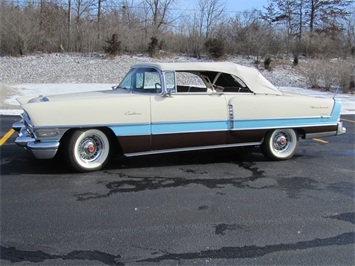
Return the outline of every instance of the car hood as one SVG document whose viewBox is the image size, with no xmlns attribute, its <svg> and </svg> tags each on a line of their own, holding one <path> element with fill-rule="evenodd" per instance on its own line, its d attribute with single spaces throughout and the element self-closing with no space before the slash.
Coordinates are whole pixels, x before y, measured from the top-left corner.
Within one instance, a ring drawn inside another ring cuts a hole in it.
<svg viewBox="0 0 355 266">
<path fill-rule="evenodd" d="M 30 118 L 31 122 L 34 127 L 68 127 L 93 125 L 97 126 L 110 125 L 120 123 L 143 123 L 149 120 L 150 111 L 150 97 L 146 94 L 138 94 L 130 93 L 122 88 L 115 90 L 108 90 L 68 94 L 41 96 L 35 98 L 29 97 L 23 97 L 18 99 L 22 108 Z M 129 98 L 134 98 L 134 105 L 132 102 Z"/>
<path fill-rule="evenodd" d="M 37 97 L 29 96 L 17 98 L 17 100 L 21 105 L 40 102 L 54 102 L 63 101 L 78 100 L 91 99 L 95 98 L 96 99 L 100 98 L 113 97 L 117 95 L 128 94 L 130 93 L 126 90 L 122 89 L 118 89 L 116 90 L 108 90 L 98 91 L 86 92 L 70 93 L 66 94 L 46 95 L 41 95 Z"/>
</svg>

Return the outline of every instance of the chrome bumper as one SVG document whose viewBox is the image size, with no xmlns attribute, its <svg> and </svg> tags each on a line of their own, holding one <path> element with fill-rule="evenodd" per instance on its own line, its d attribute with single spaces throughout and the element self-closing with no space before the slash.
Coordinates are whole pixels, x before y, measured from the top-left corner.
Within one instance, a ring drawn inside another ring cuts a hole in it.
<svg viewBox="0 0 355 266">
<path fill-rule="evenodd" d="M 16 138 L 15 142 L 17 145 L 29 150 L 30 150 L 37 159 L 50 159 L 54 157 L 58 151 L 59 143 L 58 141 L 52 142 L 41 142 L 37 141 L 33 138 L 31 136 L 28 132 L 24 124 L 20 122 L 17 122 L 13 124 L 12 128 L 17 131 L 19 131 L 18 137 Z"/>
<path fill-rule="evenodd" d="M 346 129 L 347 128 L 343 127 L 343 123 L 339 121 L 338 123 L 337 134 L 338 135 L 345 134 L 346 133 Z"/>
</svg>

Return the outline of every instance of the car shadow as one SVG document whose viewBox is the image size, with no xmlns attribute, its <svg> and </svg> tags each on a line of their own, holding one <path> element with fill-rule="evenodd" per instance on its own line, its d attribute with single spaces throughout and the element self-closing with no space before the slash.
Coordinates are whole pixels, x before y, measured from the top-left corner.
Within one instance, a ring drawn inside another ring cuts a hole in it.
<svg viewBox="0 0 355 266">
<path fill-rule="evenodd" d="M 114 170 L 134 168 L 159 167 L 189 165 L 193 164 L 196 165 L 202 164 L 223 163 L 231 162 L 235 163 L 242 162 L 253 162 L 264 161 L 268 160 L 261 154 L 259 147 L 244 147 L 242 148 L 238 148 L 218 150 L 210 150 L 160 154 L 139 156 L 135 157 L 113 156 L 106 166 L 100 171 L 110 170 Z M 21 152 L 15 153 L 5 152 L 6 156 L 2 158 L 0 171 L 2 176 L 9 175 L 27 174 L 42 175 L 62 175 L 75 173 L 65 161 L 62 157 L 59 156 L 52 159 L 43 160 L 39 160 L 33 157 L 29 152 L 25 152 L 21 150 Z"/>
<path fill-rule="evenodd" d="M 109 164 L 105 168 L 108 170 L 117 169 L 117 167 L 132 168 L 161 167 L 169 166 L 209 164 L 216 163 L 239 162 L 255 162 L 268 160 L 261 154 L 259 147 L 244 147 L 242 148 L 238 148 L 218 150 L 209 150 L 185 152 L 148 155 L 133 157 L 124 157 L 120 156 L 112 158 Z"/>
</svg>

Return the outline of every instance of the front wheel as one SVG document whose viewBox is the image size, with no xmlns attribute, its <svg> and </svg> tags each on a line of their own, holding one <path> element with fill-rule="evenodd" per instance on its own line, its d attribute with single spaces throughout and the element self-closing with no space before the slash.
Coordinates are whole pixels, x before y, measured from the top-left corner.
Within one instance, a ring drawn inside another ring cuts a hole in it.
<svg viewBox="0 0 355 266">
<path fill-rule="evenodd" d="M 261 146 L 261 150 L 263 154 L 267 157 L 272 160 L 285 160 L 291 158 L 294 154 L 298 145 L 298 136 L 296 132 L 292 129 L 277 129 L 272 131 L 267 132 L 267 133 Z"/>
<path fill-rule="evenodd" d="M 102 168 L 108 161 L 110 157 L 110 142 L 106 134 L 100 130 L 96 129 L 90 129 L 88 130 L 78 130 L 74 132 L 71 136 L 69 140 L 66 144 L 66 155 L 70 165 L 76 170 L 80 172 L 85 172 L 98 170 Z"/>
</svg>

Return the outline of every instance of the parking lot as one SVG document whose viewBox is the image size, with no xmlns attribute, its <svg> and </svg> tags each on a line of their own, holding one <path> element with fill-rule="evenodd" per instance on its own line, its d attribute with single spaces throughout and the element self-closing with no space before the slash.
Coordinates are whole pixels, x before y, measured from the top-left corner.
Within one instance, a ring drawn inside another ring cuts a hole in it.
<svg viewBox="0 0 355 266">
<path fill-rule="evenodd" d="M 1 116 L 1 210 L 1 265 L 194 265 L 350 265 L 354 264 L 355 224 L 355 115 L 341 116 L 348 133 L 340 136 L 321 139 L 302 140 L 294 158 L 288 161 L 272 162 L 267 160 L 257 148 L 221 150 L 124 158 L 113 158 L 104 170 L 90 173 L 73 173 L 59 160 L 36 160 L 28 153 L 14 144 L 15 134 L 8 134 L 12 123 L 20 118 L 12 116 Z"/>
</svg>

